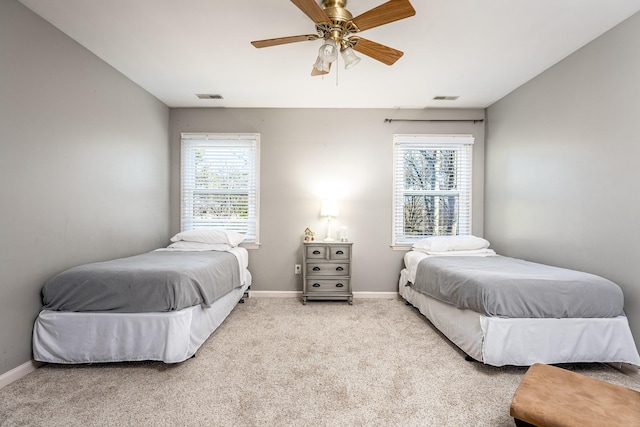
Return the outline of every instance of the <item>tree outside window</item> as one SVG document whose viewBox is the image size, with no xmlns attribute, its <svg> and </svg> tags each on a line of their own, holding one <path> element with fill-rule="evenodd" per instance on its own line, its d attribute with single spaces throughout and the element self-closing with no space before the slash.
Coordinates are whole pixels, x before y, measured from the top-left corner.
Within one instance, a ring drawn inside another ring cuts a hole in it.
<svg viewBox="0 0 640 427">
<path fill-rule="evenodd" d="M 411 244 L 420 239 L 430 236 L 440 236 L 464 234 L 470 234 L 471 190 L 471 149 L 474 137 L 463 136 L 395 135 L 394 140 L 394 194 L 394 245 Z"/>
</svg>

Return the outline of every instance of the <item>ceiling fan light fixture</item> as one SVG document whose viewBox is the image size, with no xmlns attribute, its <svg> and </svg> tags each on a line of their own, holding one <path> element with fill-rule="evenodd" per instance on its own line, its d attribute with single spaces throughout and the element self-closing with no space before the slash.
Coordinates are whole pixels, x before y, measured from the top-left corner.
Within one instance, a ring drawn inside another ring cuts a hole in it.
<svg viewBox="0 0 640 427">
<path fill-rule="evenodd" d="M 330 63 L 334 62 L 337 58 L 338 54 L 338 48 L 335 40 L 329 38 L 325 40 L 325 41 L 319 50 L 319 57 L 322 61 L 326 63 Z"/>
<path fill-rule="evenodd" d="M 349 69 L 356 65 L 361 59 L 361 58 L 356 55 L 354 51 L 351 47 L 347 47 L 341 51 L 342 57 L 344 61 L 345 65 L 345 69 Z"/>
<path fill-rule="evenodd" d="M 326 73 L 328 73 L 330 69 L 330 62 L 324 61 L 321 57 L 319 55 L 313 67 L 317 70 Z"/>
</svg>

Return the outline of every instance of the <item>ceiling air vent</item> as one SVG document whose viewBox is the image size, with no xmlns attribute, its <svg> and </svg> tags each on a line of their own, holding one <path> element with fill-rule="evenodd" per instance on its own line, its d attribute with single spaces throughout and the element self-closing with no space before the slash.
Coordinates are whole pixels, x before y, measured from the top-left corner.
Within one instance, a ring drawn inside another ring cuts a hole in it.
<svg viewBox="0 0 640 427">
<path fill-rule="evenodd" d="M 460 97 L 458 96 L 435 96 L 434 95 L 433 100 L 442 100 L 451 101 L 456 100 Z"/>
<path fill-rule="evenodd" d="M 196 94 L 196 96 L 200 99 L 215 99 L 220 100 L 218 99 L 223 99 L 223 96 L 219 94 Z"/>
</svg>

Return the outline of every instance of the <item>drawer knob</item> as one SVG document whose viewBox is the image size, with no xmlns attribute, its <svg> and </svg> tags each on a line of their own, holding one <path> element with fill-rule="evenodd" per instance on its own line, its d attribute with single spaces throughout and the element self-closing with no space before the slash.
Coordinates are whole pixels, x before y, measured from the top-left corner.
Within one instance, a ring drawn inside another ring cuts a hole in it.
<svg viewBox="0 0 640 427">
<path fill-rule="evenodd" d="M 341 250 L 339 250 L 335 252 L 337 253 L 335 254 L 339 255 L 343 255 L 345 253 Z"/>
<path fill-rule="evenodd" d="M 320 271 L 320 267 L 316 266 L 311 270 L 316 271 Z"/>
<path fill-rule="evenodd" d="M 318 250 L 314 250 L 313 253 L 315 255 L 319 255 L 321 252 Z"/>
<path fill-rule="evenodd" d="M 336 271 L 343 271 L 344 269 L 343 267 L 339 266 L 337 268 L 336 266 Z"/>
<path fill-rule="evenodd" d="M 336 287 L 340 288 L 345 286 L 341 283 L 337 283 L 336 286 Z"/>
<path fill-rule="evenodd" d="M 318 283 L 314 283 L 312 286 L 316 288 L 320 287 L 321 285 Z"/>
</svg>

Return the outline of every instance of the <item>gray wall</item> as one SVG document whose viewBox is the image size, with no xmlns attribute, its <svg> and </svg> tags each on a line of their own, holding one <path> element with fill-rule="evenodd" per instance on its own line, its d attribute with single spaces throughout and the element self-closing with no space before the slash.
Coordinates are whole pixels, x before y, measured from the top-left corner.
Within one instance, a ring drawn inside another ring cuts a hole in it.
<svg viewBox="0 0 640 427">
<path fill-rule="evenodd" d="M 172 109 L 170 114 L 171 132 L 171 228 L 173 233 L 179 231 L 180 181 L 180 132 L 257 132 L 261 134 L 260 209 L 260 249 L 250 251 L 250 269 L 254 278 L 253 291 L 301 291 L 301 279 L 293 274 L 294 264 L 301 262 L 301 243 L 305 227 L 310 226 L 321 240 L 325 235 L 325 222 L 319 216 L 321 202 L 328 188 L 334 188 L 341 215 L 334 221 L 334 231 L 342 224 L 347 225 L 349 239 L 354 242 L 353 269 L 353 290 L 357 292 L 396 292 L 404 252 L 391 250 L 392 180 L 392 137 L 394 133 L 463 133 L 475 135 L 474 159 L 473 232 L 482 236 L 484 140 L 484 123 L 383 122 L 385 118 L 455 119 L 484 117 L 484 110 L 386 110 L 364 109 L 349 110 L 329 109 Z"/>
<path fill-rule="evenodd" d="M 168 108 L 99 59 L 14 0 L 0 0 L 0 332 L 0 375 L 30 360 L 32 326 L 41 305 L 40 290 L 45 280 L 68 267 L 86 262 L 139 253 L 165 244 L 169 231 L 168 191 L 169 183 Z"/>
<path fill-rule="evenodd" d="M 640 341 L 640 199 L 638 191 L 640 178 L 640 13 L 632 17 L 490 107 L 487 112 L 485 235 L 499 253 L 598 274 L 617 282 L 625 293 L 625 307 L 637 345 Z"/>
</svg>

